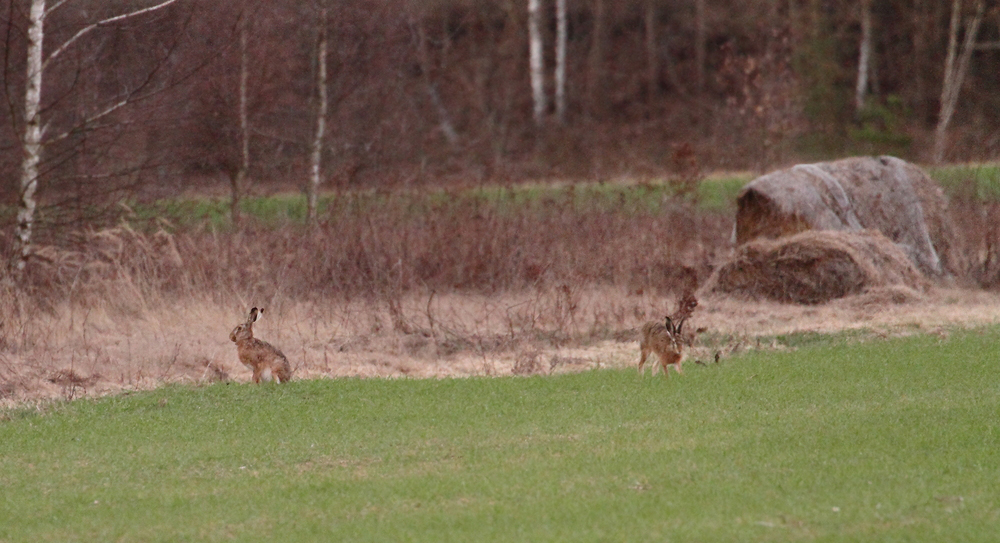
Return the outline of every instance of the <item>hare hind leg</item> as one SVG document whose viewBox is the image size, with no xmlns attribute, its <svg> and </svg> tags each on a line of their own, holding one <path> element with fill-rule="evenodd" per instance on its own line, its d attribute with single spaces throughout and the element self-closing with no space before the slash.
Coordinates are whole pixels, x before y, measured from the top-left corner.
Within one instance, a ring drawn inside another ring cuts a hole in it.
<svg viewBox="0 0 1000 543">
<path fill-rule="evenodd" d="M 641 355 L 640 360 L 638 366 L 638 371 L 641 376 L 643 373 L 643 369 L 648 357 L 649 352 L 649 348 L 644 342 L 641 346 Z"/>
</svg>

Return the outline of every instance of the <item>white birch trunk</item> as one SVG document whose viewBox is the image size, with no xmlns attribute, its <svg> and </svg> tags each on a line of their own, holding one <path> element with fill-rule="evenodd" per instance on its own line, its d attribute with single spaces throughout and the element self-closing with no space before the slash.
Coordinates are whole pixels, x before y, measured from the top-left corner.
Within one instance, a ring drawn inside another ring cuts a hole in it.
<svg viewBox="0 0 1000 543">
<path fill-rule="evenodd" d="M 949 32 L 949 48 L 947 53 L 940 105 L 940 111 L 934 139 L 933 158 L 934 164 L 943 162 L 947 129 L 956 107 L 959 94 L 975 45 L 975 41 L 985 8 L 983 0 L 976 0 L 976 12 L 966 28 L 963 46 L 959 58 L 958 47 L 958 30 L 960 25 L 961 11 L 961 0 L 954 0 Z"/>
<path fill-rule="evenodd" d="M 567 18 L 567 0 L 556 0 L 556 21 L 557 25 L 556 58 L 556 63 L 554 76 L 555 80 L 555 103 L 557 120 L 561 124 L 565 123 L 566 107 L 566 72 L 568 31 Z"/>
<path fill-rule="evenodd" d="M 43 52 L 46 15 L 65 4 L 65 0 L 59 1 L 50 9 L 46 9 L 46 0 L 31 0 L 28 17 L 25 74 L 26 83 L 24 103 L 24 117 L 25 125 L 22 144 L 23 150 L 19 188 L 19 199 L 14 240 L 14 252 L 9 267 L 15 276 L 21 275 L 33 250 L 33 235 L 37 205 L 36 194 L 39 184 L 39 168 L 45 143 L 45 132 L 42 127 L 41 104 L 45 70 L 49 64 L 76 41 L 96 28 L 166 7 L 178 0 L 167 0 L 149 7 L 101 20 L 84 27 L 60 45 L 46 59 Z M 88 121 L 106 116 L 127 103 L 127 98 L 90 117 Z"/>
<path fill-rule="evenodd" d="M 311 157 L 311 169 L 307 192 L 307 221 L 311 224 L 316 224 L 317 218 L 318 194 L 322 171 L 322 151 L 326 128 L 326 119 L 329 106 L 327 82 L 327 54 L 328 46 L 327 23 L 327 12 L 325 6 L 320 9 L 320 23 L 317 51 L 317 63 L 316 82 L 317 88 L 316 121 Z"/>
<path fill-rule="evenodd" d="M 855 92 L 855 99 L 856 115 L 859 115 L 865 106 L 865 100 L 868 89 L 868 79 L 870 71 L 872 39 L 871 0 L 861 0 L 860 8 L 861 12 L 860 17 L 861 21 L 861 37 L 859 45 L 859 54 L 857 78 Z"/>
<path fill-rule="evenodd" d="M 41 91 L 43 80 L 43 52 L 45 0 L 32 0 L 29 13 L 26 73 L 27 79 L 25 95 L 25 127 L 23 141 L 23 150 L 22 167 L 19 190 L 20 194 L 15 237 L 16 252 L 14 266 L 17 273 L 23 272 L 31 252 L 35 210 L 37 206 L 35 195 L 38 185 L 38 172 L 42 148 L 42 134 L 40 114 Z"/>
<path fill-rule="evenodd" d="M 529 51 L 530 76 L 533 100 L 533 113 L 536 126 L 542 126 L 547 106 L 544 84 L 544 64 L 541 28 L 541 0 L 528 0 Z"/>
<path fill-rule="evenodd" d="M 245 12 L 241 17 L 239 28 L 240 50 L 239 97 L 238 113 L 240 126 L 240 151 L 239 164 L 232 180 L 231 218 L 235 227 L 240 225 L 240 202 L 249 169 L 249 136 L 248 103 L 248 66 L 247 37 L 247 16 Z"/>
<path fill-rule="evenodd" d="M 657 93 L 659 76 L 659 58 L 657 47 L 656 25 L 657 21 L 656 5 L 654 0 L 646 0 L 644 21 L 645 25 L 645 43 L 647 58 L 647 100 L 652 101 Z"/>
</svg>

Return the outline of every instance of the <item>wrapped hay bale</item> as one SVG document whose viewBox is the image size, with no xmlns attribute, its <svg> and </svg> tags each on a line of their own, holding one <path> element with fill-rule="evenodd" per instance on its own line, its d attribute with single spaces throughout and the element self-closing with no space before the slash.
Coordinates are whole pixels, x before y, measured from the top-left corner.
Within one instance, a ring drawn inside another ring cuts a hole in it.
<svg viewBox="0 0 1000 543">
<path fill-rule="evenodd" d="M 923 273 L 930 277 L 943 277 L 960 273 L 964 270 L 957 248 L 957 237 L 949 216 L 947 200 L 939 187 L 919 168 L 898 158 L 884 156 L 850 158 L 832 162 L 799 165 L 762 176 L 747 184 L 738 196 L 735 236 L 738 245 L 760 238 L 777 238 L 809 230 L 859 231 L 865 229 L 877 230 L 898 246 Z"/>
<path fill-rule="evenodd" d="M 811 230 L 775 240 L 760 238 L 740 246 L 731 260 L 715 271 L 704 287 L 704 291 L 742 295 L 791 303 L 816 304 L 877 288 L 900 286 L 919 291 L 925 290 L 930 284 L 901 249 L 878 231 L 862 230 L 854 232 Z"/>
</svg>

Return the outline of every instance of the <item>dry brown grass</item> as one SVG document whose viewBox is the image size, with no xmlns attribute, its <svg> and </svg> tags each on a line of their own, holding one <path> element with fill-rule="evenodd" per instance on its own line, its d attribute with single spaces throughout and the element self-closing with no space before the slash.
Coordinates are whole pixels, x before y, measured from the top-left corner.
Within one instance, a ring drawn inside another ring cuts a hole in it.
<svg viewBox="0 0 1000 543">
<path fill-rule="evenodd" d="M 154 387 L 165 383 L 247 378 L 226 335 L 252 305 L 270 310 L 256 333 L 288 354 L 298 377 L 410 375 L 415 377 L 510 374 L 515 359 L 527 350 L 546 349 L 546 357 L 529 371 L 563 371 L 603 363 L 571 349 L 611 340 L 650 310 L 620 297 L 666 296 L 697 281 L 724 242 L 724 221 L 718 216 L 697 216 L 683 205 L 662 213 L 577 212 L 572 202 L 543 202 L 540 206 L 508 209 L 468 202 L 409 210 L 400 198 L 369 209 L 339 209 L 320 228 L 250 226 L 225 233 L 204 228 L 139 231 L 125 224 L 113 228 L 75 233 L 75 243 L 41 248 L 23 286 L 3 292 L 0 355 L 0 399 L 8 403 L 44 397 L 66 397 Z"/>
<path fill-rule="evenodd" d="M 638 359 L 638 327 L 648 319 L 661 319 L 692 284 L 703 281 L 730 251 L 731 220 L 721 213 L 703 213 L 681 204 L 656 211 L 583 209 L 565 200 L 511 208 L 466 201 L 450 205 L 424 202 L 414 211 L 392 196 L 379 207 L 336 209 L 319 228 L 251 226 L 227 233 L 206 227 L 136 230 L 128 226 L 75 233 L 63 247 L 43 247 L 20 288 L 0 280 L 0 403 L 6 405 L 47 398 L 70 398 L 181 383 L 248 380 L 251 374 L 238 361 L 228 334 L 252 305 L 267 307 L 267 317 L 255 326 L 256 335 L 280 348 L 291 360 L 296 378 L 342 377 L 430 377 L 550 373 L 598 367 L 634 366 Z M 1000 321 L 1000 297 L 984 291 L 932 289 L 925 293 L 889 287 L 810 307 L 702 296 L 688 329 L 706 328 L 715 343 L 695 343 L 688 358 L 710 360 L 715 352 L 756 346 L 757 338 L 795 332 L 868 328 L 884 334 L 994 323 Z M 969 254 L 990 254 L 990 239 L 966 237 Z"/>
<path fill-rule="evenodd" d="M 393 329 L 388 308 L 364 301 L 332 303 L 288 302 L 255 326 L 257 335 L 280 347 L 292 362 L 296 378 L 367 377 L 406 377 L 425 378 L 547 373 L 606 367 L 632 367 L 638 360 L 638 327 L 647 319 L 660 317 L 673 307 L 673 299 L 610 287 L 580 291 L 574 318 L 560 318 L 558 292 L 484 295 L 459 294 L 437 295 L 428 303 L 427 296 L 409 295 L 401 301 L 402 316 L 413 329 L 408 333 Z M 248 381 L 251 373 L 240 364 L 227 332 L 242 319 L 243 308 L 221 306 L 207 300 L 187 299 L 138 314 L 125 314 L 65 305 L 25 320 L 26 332 L 17 348 L 6 348 L 0 356 L 0 403 L 7 405 L 45 398 L 70 398 L 157 387 L 167 383 L 203 383 L 225 380 Z M 760 347 L 759 338 L 805 331 L 826 332 L 865 328 L 882 335 L 939 331 L 1000 322 L 1000 295 L 973 290 L 933 289 L 928 293 L 873 292 L 818 306 L 802 306 L 711 297 L 702 300 L 688 327 L 709 329 L 714 337 L 726 337 L 724 345 L 695 343 L 688 359 L 709 361 L 717 349 L 725 356 L 735 350 Z"/>
</svg>

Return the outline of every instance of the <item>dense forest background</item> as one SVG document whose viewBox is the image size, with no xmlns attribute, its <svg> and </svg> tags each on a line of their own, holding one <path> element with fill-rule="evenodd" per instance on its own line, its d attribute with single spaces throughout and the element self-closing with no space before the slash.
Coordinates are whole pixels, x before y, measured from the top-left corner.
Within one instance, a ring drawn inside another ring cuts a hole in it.
<svg viewBox="0 0 1000 543">
<path fill-rule="evenodd" d="M 118 19 L 119 14 L 157 1 L 50 0 L 46 9 L 39 122 L 43 134 L 37 191 L 49 221 L 79 221 L 100 202 L 175 196 L 186 189 L 221 195 L 307 189 L 312 175 L 321 189 L 482 183 L 542 179 L 653 178 L 679 171 L 744 170 L 763 171 L 792 162 L 863 153 L 888 153 L 924 163 L 931 161 L 948 66 L 958 66 L 975 17 L 980 17 L 942 155 L 946 161 L 996 160 L 1000 148 L 1000 15 L 994 3 L 931 0 L 565 0 L 565 19 L 559 18 L 558 0 L 178 0 L 149 13 Z M 0 203 L 14 205 L 22 191 L 30 9 L 41 0 L 0 1 L 3 106 L 0 111 Z M 531 39 L 540 45 L 541 95 L 532 93 Z M 528 7 L 538 4 L 539 32 L 532 34 Z"/>
</svg>

